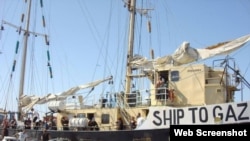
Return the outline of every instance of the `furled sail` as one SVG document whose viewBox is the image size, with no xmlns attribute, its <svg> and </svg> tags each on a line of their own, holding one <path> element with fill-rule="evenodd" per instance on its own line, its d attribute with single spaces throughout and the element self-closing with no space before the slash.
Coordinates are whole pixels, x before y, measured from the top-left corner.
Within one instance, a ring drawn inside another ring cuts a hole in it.
<svg viewBox="0 0 250 141">
<path fill-rule="evenodd" d="M 26 95 L 20 98 L 21 104 L 21 105 L 24 109 L 28 109 L 32 108 L 35 104 L 44 104 L 51 101 L 56 100 L 61 101 L 59 100 L 64 100 L 68 97 L 73 95 L 78 91 L 80 90 L 94 87 L 106 81 L 108 81 L 112 79 L 112 76 L 109 77 L 101 80 L 99 80 L 85 84 L 73 87 L 66 91 L 60 93 L 54 94 L 50 93 L 43 97 L 33 96 L 26 96 Z"/>
<path fill-rule="evenodd" d="M 200 60 L 208 59 L 209 58 L 220 55 L 228 54 L 238 49 L 244 45 L 249 41 L 250 41 L 250 34 L 249 34 L 236 39 L 224 42 L 219 43 L 215 45 L 210 46 L 203 49 L 198 49 L 190 47 L 190 44 L 187 42 L 183 42 L 177 50 L 171 55 L 169 55 L 158 58 L 154 60 L 147 60 L 147 59 L 140 56 L 140 57 L 137 56 L 131 63 L 132 67 L 135 68 L 141 68 L 152 69 L 156 68 L 160 66 L 173 65 L 177 66 L 186 64 L 194 62 Z"/>
</svg>

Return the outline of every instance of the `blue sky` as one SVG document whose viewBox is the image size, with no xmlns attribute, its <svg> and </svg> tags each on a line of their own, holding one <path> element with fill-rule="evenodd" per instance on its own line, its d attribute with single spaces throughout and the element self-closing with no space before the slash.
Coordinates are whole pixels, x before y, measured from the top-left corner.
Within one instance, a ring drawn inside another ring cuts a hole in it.
<svg viewBox="0 0 250 141">
<path fill-rule="evenodd" d="M 30 21 L 38 24 L 31 29 L 36 29 L 36 32 L 49 34 L 50 46 L 45 46 L 43 37 L 37 37 L 35 42 L 28 42 L 34 45 L 34 57 L 32 62 L 37 71 L 34 75 L 41 82 L 35 86 L 29 84 L 29 92 L 39 93 L 40 95 L 52 92 L 56 93 L 64 91 L 74 86 L 86 83 L 112 75 L 115 76 L 115 82 L 120 84 L 123 70 L 117 71 L 117 67 L 124 66 L 124 59 L 126 51 L 128 14 L 126 8 L 124 8 L 122 0 L 43 0 L 44 6 L 41 10 L 39 6 L 39 1 L 36 2 L 33 0 L 33 4 L 38 4 L 36 20 Z M 244 35 L 250 34 L 250 0 L 184 0 L 144 0 L 145 4 L 142 6 L 155 9 L 151 11 L 152 32 L 151 35 L 147 34 L 146 27 L 147 18 L 138 19 L 136 25 L 138 27 L 142 25 L 141 31 L 138 29 L 135 34 L 143 33 L 141 40 L 137 37 L 135 45 L 140 47 L 135 51 L 148 57 L 150 48 L 154 48 L 155 52 L 155 56 L 162 56 L 173 53 L 178 46 L 184 41 L 190 42 L 191 46 L 197 48 L 201 48 L 221 42 L 237 38 Z M 10 72 L 14 59 L 20 60 L 21 54 L 15 55 L 15 45 L 18 40 L 22 43 L 20 36 L 11 27 L 4 25 L 5 30 L 0 32 L 0 63 L 1 67 L 0 72 L 0 93 L 7 93 L 6 87 L 9 85 L 8 81 Z M 20 26 L 20 21 L 21 13 L 24 12 L 23 1 L 17 0 L 0 0 L 0 18 L 7 21 Z M 231 55 L 236 59 L 243 75 L 250 81 L 249 71 L 250 61 L 249 55 L 250 47 L 249 43 L 239 50 Z M 51 81 L 47 75 L 48 73 L 46 52 L 48 48 L 50 52 L 51 62 L 53 73 L 53 78 Z M 13 80 L 15 87 L 12 93 L 18 93 L 18 87 L 17 87 L 19 71 L 16 69 Z M 46 21 L 46 28 L 40 28 L 42 24 L 41 18 L 44 14 Z M 94 91 L 100 93 L 107 90 L 107 86 L 103 86 Z M 249 90 L 244 95 L 244 99 L 250 100 Z M 0 101 L 0 107 L 4 107 L 5 104 L 4 99 Z M 236 100 L 240 100 L 241 96 L 237 95 Z M 16 99 L 13 97 L 9 95 L 8 99 Z M 121 89 L 121 86 L 114 88 L 117 90 Z M 208 59 L 206 63 L 212 63 Z M 17 61 L 19 66 L 21 61 Z"/>
</svg>

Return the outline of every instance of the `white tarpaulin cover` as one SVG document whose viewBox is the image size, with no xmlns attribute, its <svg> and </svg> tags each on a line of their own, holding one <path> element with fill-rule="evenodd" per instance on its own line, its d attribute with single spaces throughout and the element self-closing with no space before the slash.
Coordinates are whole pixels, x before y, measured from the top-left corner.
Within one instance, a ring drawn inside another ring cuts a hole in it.
<svg viewBox="0 0 250 141">
<path fill-rule="evenodd" d="M 158 66 L 173 65 L 177 66 L 194 62 L 200 60 L 202 60 L 210 58 L 219 55 L 223 55 L 228 54 L 232 52 L 241 47 L 249 41 L 250 41 L 250 35 L 246 35 L 239 38 L 224 42 L 223 42 L 201 49 L 192 48 L 188 42 L 183 42 L 179 48 L 177 48 L 175 52 L 171 55 L 164 56 L 156 59 L 154 60 L 146 60 L 148 59 L 142 57 L 138 57 L 133 61 L 131 63 L 133 68 L 141 68 L 152 69 Z"/>
<path fill-rule="evenodd" d="M 28 109 L 32 108 L 35 104 L 44 104 L 51 101 L 58 100 L 64 100 L 68 97 L 73 95 L 78 91 L 84 89 L 91 88 L 96 86 L 99 85 L 99 84 L 112 79 L 112 76 L 101 80 L 99 80 L 85 84 L 73 87 L 66 91 L 60 93 L 54 94 L 50 93 L 43 97 L 33 96 L 24 96 L 20 98 L 21 104 L 24 109 Z"/>
</svg>

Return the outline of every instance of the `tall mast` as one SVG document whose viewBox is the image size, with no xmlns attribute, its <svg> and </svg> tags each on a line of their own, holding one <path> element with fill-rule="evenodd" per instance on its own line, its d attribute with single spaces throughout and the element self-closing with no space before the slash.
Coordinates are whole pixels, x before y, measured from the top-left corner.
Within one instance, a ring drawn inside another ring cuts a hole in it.
<svg viewBox="0 0 250 141">
<path fill-rule="evenodd" d="M 131 82 L 132 78 L 131 77 L 132 73 L 132 69 L 130 63 L 132 61 L 133 57 L 134 38 L 134 28 L 135 22 L 136 6 L 136 0 L 128 0 L 128 9 L 130 13 L 130 17 L 129 30 L 128 49 L 127 59 L 126 70 L 126 79 L 125 94 L 129 94 L 131 89 Z"/>
<path fill-rule="evenodd" d="M 18 112 L 18 120 L 21 120 L 22 116 L 21 117 L 22 112 L 22 108 L 21 106 L 20 99 L 23 94 L 25 73 L 26 63 L 26 59 L 28 43 L 29 32 L 30 16 L 31 10 L 31 6 L 32 0 L 28 0 L 28 7 L 27 12 L 26 23 L 24 31 L 24 42 L 23 51 L 22 60 L 21 71 L 20 78 L 19 91 L 19 95 Z"/>
</svg>

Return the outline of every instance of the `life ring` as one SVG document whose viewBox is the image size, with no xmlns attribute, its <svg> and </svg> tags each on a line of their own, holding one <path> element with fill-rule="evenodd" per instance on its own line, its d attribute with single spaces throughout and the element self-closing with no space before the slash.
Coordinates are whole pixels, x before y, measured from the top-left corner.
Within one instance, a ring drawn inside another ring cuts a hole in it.
<svg viewBox="0 0 250 141">
<path fill-rule="evenodd" d="M 171 89 L 169 92 L 169 98 L 171 101 L 172 103 L 174 99 L 174 89 Z"/>
</svg>

